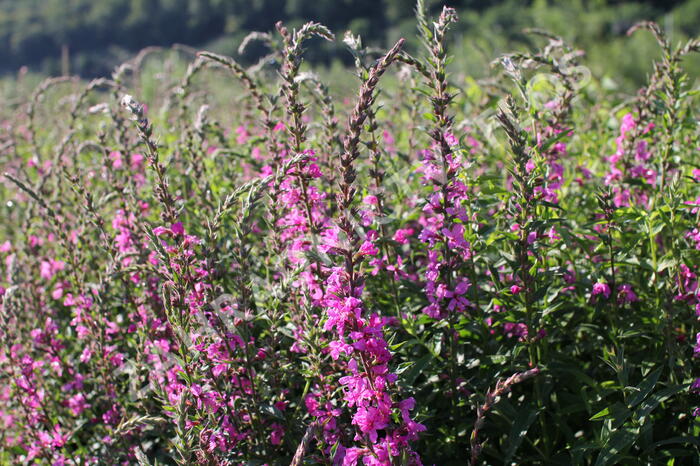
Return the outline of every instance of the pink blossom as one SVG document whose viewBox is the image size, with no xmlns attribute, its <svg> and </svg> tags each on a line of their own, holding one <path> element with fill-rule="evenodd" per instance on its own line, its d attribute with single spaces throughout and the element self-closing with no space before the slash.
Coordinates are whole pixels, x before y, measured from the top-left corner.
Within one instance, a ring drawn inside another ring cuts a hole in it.
<svg viewBox="0 0 700 466">
<path fill-rule="evenodd" d="M 611 292 L 610 287 L 605 283 L 599 282 L 594 284 L 592 290 L 592 294 L 593 296 L 601 294 L 603 294 L 606 299 L 610 296 Z"/>
<path fill-rule="evenodd" d="M 639 299 L 633 290 L 631 284 L 623 284 L 618 287 L 618 293 L 617 298 L 620 303 L 624 304 L 628 304 L 634 302 L 639 301 Z"/>
</svg>

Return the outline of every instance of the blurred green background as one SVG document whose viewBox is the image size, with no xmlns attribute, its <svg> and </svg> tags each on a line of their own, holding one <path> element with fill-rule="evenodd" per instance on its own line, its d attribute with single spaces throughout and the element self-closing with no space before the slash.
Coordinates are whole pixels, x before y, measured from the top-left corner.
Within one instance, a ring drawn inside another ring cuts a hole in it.
<svg viewBox="0 0 700 466">
<path fill-rule="evenodd" d="M 14 73 L 25 65 L 30 72 L 52 75 L 71 73 L 89 77 L 108 75 L 116 64 L 128 58 L 145 46 L 180 43 L 231 55 L 244 63 L 252 63 L 265 52 L 260 45 L 253 46 L 241 58 L 236 51 L 239 43 L 250 30 L 271 31 L 278 19 L 292 26 L 311 20 L 323 22 L 341 38 L 344 31 L 349 29 L 362 36 L 366 44 L 384 47 L 400 36 L 410 39 L 409 48 L 417 48 L 413 0 L 18 0 L 0 0 L 0 72 L 6 75 Z M 546 1 L 504 1 L 458 0 L 447 2 L 425 0 L 431 14 L 438 14 L 444 3 L 457 8 L 461 19 L 452 36 L 453 67 L 476 77 L 487 75 L 490 61 L 502 53 L 525 48 L 532 39 L 521 32 L 526 27 L 540 27 L 560 35 L 587 53 L 585 62 L 597 76 L 610 79 L 610 85 L 629 90 L 643 82 L 659 50 L 650 34 L 641 34 L 626 38 L 627 29 L 641 19 L 657 20 L 674 42 L 700 34 L 700 0 L 632 2 L 597 0 Z M 350 56 L 339 39 L 335 44 L 312 43 L 306 58 L 318 64 L 350 63 Z M 685 67 L 693 79 L 700 70 L 700 63 L 692 62 Z"/>
</svg>

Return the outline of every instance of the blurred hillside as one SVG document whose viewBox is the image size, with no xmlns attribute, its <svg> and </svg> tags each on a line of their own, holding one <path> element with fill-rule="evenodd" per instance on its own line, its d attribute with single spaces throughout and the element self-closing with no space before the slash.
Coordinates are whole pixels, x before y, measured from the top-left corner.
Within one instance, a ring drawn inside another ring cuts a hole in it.
<svg viewBox="0 0 700 466">
<path fill-rule="evenodd" d="M 0 73 L 12 73 L 24 65 L 34 72 L 56 75 L 66 70 L 87 77 L 108 74 L 114 66 L 145 46 L 181 43 L 233 55 L 242 38 L 251 30 L 270 31 L 278 19 L 292 26 L 311 20 L 322 22 L 340 36 L 347 28 L 362 36 L 366 44 L 384 46 L 401 35 L 410 39 L 415 36 L 414 0 L 61 0 L 0 0 Z M 484 73 L 489 61 L 501 53 L 526 46 L 529 39 L 521 33 L 525 27 L 540 27 L 559 34 L 588 53 L 587 63 L 596 73 L 622 75 L 629 85 L 642 82 L 648 70 L 649 58 L 658 52 L 652 38 L 642 34 L 627 38 L 625 31 L 638 20 L 647 19 L 657 20 L 674 40 L 700 34 L 700 0 L 627 2 L 598 0 L 546 1 L 512 1 L 456 0 L 447 3 L 459 9 L 461 19 L 453 48 L 456 66 L 477 76 Z M 346 61 L 350 58 L 339 41 L 335 44 L 312 44 L 307 58 L 317 62 Z M 264 50 L 252 47 L 240 61 L 252 63 Z M 444 1 L 425 1 L 431 10 L 439 11 Z M 700 70 L 691 63 L 690 72 Z"/>
</svg>

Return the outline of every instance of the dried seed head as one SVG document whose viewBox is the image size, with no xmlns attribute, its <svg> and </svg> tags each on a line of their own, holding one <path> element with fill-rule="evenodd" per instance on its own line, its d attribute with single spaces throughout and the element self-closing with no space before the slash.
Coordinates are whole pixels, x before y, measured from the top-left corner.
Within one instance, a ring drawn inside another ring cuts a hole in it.
<svg viewBox="0 0 700 466">
<path fill-rule="evenodd" d="M 144 110 L 143 105 L 136 101 L 132 96 L 128 94 L 124 94 L 120 102 L 122 107 L 123 107 L 133 114 L 137 119 L 143 118 L 143 112 Z"/>
<path fill-rule="evenodd" d="M 351 50 L 357 51 L 361 49 L 362 45 L 361 36 L 357 35 L 357 36 L 353 35 L 352 31 L 347 30 L 344 35 L 343 41 Z"/>
</svg>

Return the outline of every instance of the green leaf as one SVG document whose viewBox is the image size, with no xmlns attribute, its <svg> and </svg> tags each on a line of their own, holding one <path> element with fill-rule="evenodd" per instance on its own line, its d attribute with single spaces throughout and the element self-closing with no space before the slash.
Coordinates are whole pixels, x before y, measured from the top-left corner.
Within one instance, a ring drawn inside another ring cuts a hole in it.
<svg viewBox="0 0 700 466">
<path fill-rule="evenodd" d="M 597 413 L 588 420 L 594 421 L 595 420 L 603 419 L 609 416 L 611 411 L 609 407 L 607 407 Z"/>
<path fill-rule="evenodd" d="M 635 441 L 639 433 L 639 428 L 631 428 L 615 431 L 612 435 L 601 451 L 596 461 L 595 466 L 605 466 L 609 464 L 613 464 L 613 461 L 617 455 L 623 452 Z"/>
<path fill-rule="evenodd" d="M 659 441 L 652 444 L 646 448 L 645 453 L 651 452 L 655 450 L 661 446 L 673 444 L 691 444 L 696 446 L 700 448 L 700 438 L 694 437 L 685 437 L 679 436 Z"/>
<path fill-rule="evenodd" d="M 405 373 L 403 379 L 408 386 L 412 386 L 415 382 L 418 377 L 431 361 L 434 359 L 432 354 L 426 354 L 412 365 Z"/>
<path fill-rule="evenodd" d="M 677 260 L 673 257 L 669 257 L 661 260 L 657 265 L 657 272 L 661 272 L 668 268 L 672 267 L 677 265 Z"/>
<path fill-rule="evenodd" d="M 674 385 L 676 386 L 671 386 L 657 392 L 644 401 L 635 412 L 636 419 L 644 419 L 648 415 L 661 403 L 676 394 L 686 389 L 688 385 Z"/>
<path fill-rule="evenodd" d="M 645 380 L 636 387 L 638 391 L 637 393 L 628 404 L 629 408 L 634 408 L 646 398 L 653 389 L 658 381 L 662 371 L 661 367 L 650 374 L 646 376 Z"/>
<path fill-rule="evenodd" d="M 511 428 L 507 443 L 508 447 L 505 453 L 504 463 L 509 463 L 523 440 L 529 428 L 537 417 L 537 410 L 530 408 L 524 413 L 520 413 L 513 424 Z"/>
<path fill-rule="evenodd" d="M 589 419 L 593 421 L 598 420 L 612 420 L 612 428 L 616 429 L 623 425 L 625 421 L 629 418 L 632 413 L 626 406 L 619 402 L 617 402 L 611 406 L 607 407 Z"/>
<path fill-rule="evenodd" d="M 285 420 L 283 413 L 276 407 L 272 405 L 268 405 L 266 404 L 260 406 L 260 410 L 264 413 L 279 420 Z"/>
</svg>

